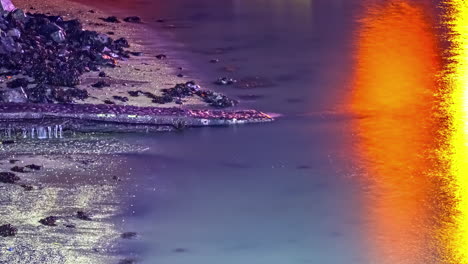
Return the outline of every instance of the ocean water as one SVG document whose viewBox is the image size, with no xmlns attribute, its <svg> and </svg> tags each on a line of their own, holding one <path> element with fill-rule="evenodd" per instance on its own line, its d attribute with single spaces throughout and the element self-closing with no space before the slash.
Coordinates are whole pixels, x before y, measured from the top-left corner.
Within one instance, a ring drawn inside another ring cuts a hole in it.
<svg viewBox="0 0 468 264">
<path fill-rule="evenodd" d="M 109 10 L 120 16 L 139 14 L 154 31 L 154 38 L 146 37 L 141 40 L 159 53 L 168 53 L 169 62 L 182 67 L 185 75 L 198 79 L 204 87 L 221 91 L 241 100 L 240 108 L 253 108 L 280 116 L 275 123 L 219 128 L 192 129 L 181 133 L 120 135 L 126 143 L 145 145 L 148 149 L 144 154 L 122 155 L 127 165 L 120 171 L 129 184 L 121 196 L 129 198 L 124 214 L 119 217 L 123 229 L 139 232 L 138 239 L 124 243 L 125 252 L 143 263 L 174 264 L 248 263 L 393 264 L 467 263 L 468 231 L 467 167 L 464 157 L 467 152 L 466 105 L 466 25 L 468 10 L 463 1 L 350 0 L 183 0 L 161 1 L 142 0 L 138 1 L 103 1 L 91 4 L 102 7 L 112 4 Z M 217 86 L 212 83 L 223 75 L 254 86 Z"/>
</svg>

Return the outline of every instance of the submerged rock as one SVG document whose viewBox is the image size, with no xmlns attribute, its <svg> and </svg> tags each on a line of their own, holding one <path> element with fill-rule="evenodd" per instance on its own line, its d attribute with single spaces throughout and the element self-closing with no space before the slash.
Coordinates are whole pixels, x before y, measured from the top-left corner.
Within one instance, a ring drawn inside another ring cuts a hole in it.
<svg viewBox="0 0 468 264">
<path fill-rule="evenodd" d="M 16 176 L 17 175 L 11 172 L 0 172 L 0 183 L 6 183 L 13 184 L 19 181 L 20 181 L 20 177 Z"/>
<path fill-rule="evenodd" d="M 47 217 L 43 219 L 39 220 L 39 224 L 40 223 L 47 226 L 57 226 L 56 222 L 58 219 L 58 218 L 54 216 L 51 216 Z"/>
<path fill-rule="evenodd" d="M 83 211 L 77 211 L 76 216 L 79 219 L 87 221 L 91 221 L 92 220 L 89 214 L 88 214 Z"/>
<path fill-rule="evenodd" d="M 121 238 L 126 239 L 131 239 L 137 236 L 137 233 L 135 232 L 126 232 L 121 234 Z"/>
<path fill-rule="evenodd" d="M 133 23 L 142 23 L 142 21 L 140 17 L 136 16 L 131 16 L 124 18 L 125 23 L 126 22 Z"/>
<path fill-rule="evenodd" d="M 10 224 L 8 224 L 0 226 L 0 236 L 5 237 L 9 237 L 14 236 L 16 235 L 18 230 Z"/>
</svg>

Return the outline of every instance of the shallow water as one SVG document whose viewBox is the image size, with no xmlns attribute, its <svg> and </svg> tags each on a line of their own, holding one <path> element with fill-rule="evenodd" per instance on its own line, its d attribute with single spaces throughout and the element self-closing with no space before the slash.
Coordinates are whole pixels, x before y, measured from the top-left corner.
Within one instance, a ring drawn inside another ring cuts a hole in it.
<svg viewBox="0 0 468 264">
<path fill-rule="evenodd" d="M 127 195 L 130 199 L 126 212 L 121 218 L 124 229 L 138 231 L 140 238 L 127 244 L 127 250 L 143 263 L 181 264 L 192 263 L 316 263 L 326 264 L 357 263 L 467 263 L 468 227 L 465 220 L 468 213 L 466 157 L 467 150 L 466 107 L 466 25 L 468 10 L 462 1 L 346 1 L 234 0 L 230 1 L 196 0 L 143 1 L 113 1 L 116 14 L 129 15 L 140 14 L 167 41 L 159 42 L 150 38 L 143 40 L 158 53 L 167 52 L 172 63 L 183 65 L 185 75 L 201 78 L 203 85 L 243 99 L 241 106 L 282 114 L 281 118 L 272 124 L 190 130 L 183 133 L 123 136 L 122 141 L 148 146 L 147 153 L 124 156 L 129 167 L 121 172 L 130 178 Z M 222 76 L 234 77 L 239 80 L 255 77 L 260 86 L 252 89 L 214 86 L 211 82 Z M 208 63 L 216 57 L 220 63 Z M 155 19 L 166 19 L 163 24 Z"/>
</svg>

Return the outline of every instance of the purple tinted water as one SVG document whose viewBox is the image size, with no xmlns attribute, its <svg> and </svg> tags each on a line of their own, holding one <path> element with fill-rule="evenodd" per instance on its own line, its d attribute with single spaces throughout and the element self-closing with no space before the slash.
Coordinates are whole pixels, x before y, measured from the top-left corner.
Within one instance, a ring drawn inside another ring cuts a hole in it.
<svg viewBox="0 0 468 264">
<path fill-rule="evenodd" d="M 272 124 L 190 130 L 182 133 L 123 136 L 125 141 L 148 146 L 147 153 L 123 156 L 128 165 L 119 176 L 126 178 L 127 192 L 121 194 L 129 199 L 125 215 L 121 216 L 125 230 L 140 232 L 140 239 L 125 244 L 127 252 L 134 252 L 142 263 L 175 264 L 253 263 L 257 264 L 296 263 L 347 264 L 368 262 L 361 244 L 362 236 L 359 188 L 351 179 L 353 174 L 347 118 L 343 116 L 320 115 L 326 112 L 337 112 L 345 99 L 351 66 L 351 59 L 353 19 L 358 9 L 354 1 L 338 0 L 225 0 L 183 0 L 161 1 L 100 1 L 95 4 L 122 16 L 139 14 L 154 28 L 155 37 L 141 40 L 154 48 L 155 54 L 167 53 L 172 64 L 183 65 L 185 74 L 201 80 L 203 86 L 219 90 L 233 97 L 241 96 L 242 107 L 283 114 L 282 118 Z M 217 87 L 211 83 L 221 76 L 233 77 L 239 80 L 256 77 L 263 87 L 252 89 L 240 89 L 232 87 Z M 166 23 L 157 23 L 155 19 L 165 19 Z M 220 63 L 208 63 L 212 59 L 219 59 Z"/>
</svg>

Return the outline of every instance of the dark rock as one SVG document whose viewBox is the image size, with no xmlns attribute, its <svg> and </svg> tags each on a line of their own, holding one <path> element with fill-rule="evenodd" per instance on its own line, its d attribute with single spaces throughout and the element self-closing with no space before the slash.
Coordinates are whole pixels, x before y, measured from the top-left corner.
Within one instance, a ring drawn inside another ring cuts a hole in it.
<svg viewBox="0 0 468 264">
<path fill-rule="evenodd" d="M 160 54 L 155 56 L 157 57 L 155 58 L 162 60 L 162 59 L 166 59 L 167 57 L 168 56 L 164 54 Z"/>
<path fill-rule="evenodd" d="M 224 95 L 211 91 L 197 91 L 197 95 L 201 97 L 206 102 L 211 106 L 217 108 L 225 108 L 234 106 L 238 104 L 238 101 L 231 99 Z"/>
<path fill-rule="evenodd" d="M 126 97 L 118 96 L 113 96 L 113 99 L 123 102 L 127 102 L 130 100 Z"/>
<path fill-rule="evenodd" d="M 21 184 L 23 185 L 19 185 L 24 188 L 25 191 L 32 191 L 34 189 L 33 186 L 25 184 Z"/>
<path fill-rule="evenodd" d="M 133 259 L 122 259 L 124 260 L 120 260 L 118 264 L 134 264 L 137 262 Z"/>
<path fill-rule="evenodd" d="M 176 75 L 178 76 L 176 77 L 180 77 L 180 78 L 184 77 L 184 75 L 180 73 Z"/>
<path fill-rule="evenodd" d="M 115 32 L 111 31 L 107 31 L 109 32 L 106 32 L 106 34 L 111 35 L 115 35 Z"/>
<path fill-rule="evenodd" d="M 218 63 L 219 61 L 219 59 L 212 59 L 211 58 L 210 63 Z"/>
<path fill-rule="evenodd" d="M 131 239 L 136 237 L 137 235 L 137 233 L 135 232 L 126 232 L 121 234 L 121 238 L 126 239 Z"/>
<path fill-rule="evenodd" d="M 167 21 L 164 19 L 157 19 L 156 22 L 161 23 L 163 23 Z"/>
<path fill-rule="evenodd" d="M 107 77 L 106 73 L 102 71 L 99 73 L 99 77 Z"/>
<path fill-rule="evenodd" d="M 131 55 L 136 56 L 141 56 L 144 54 L 141 52 L 130 52 Z"/>
<path fill-rule="evenodd" d="M 99 18 L 102 20 L 109 23 L 120 23 L 120 20 L 115 16 L 110 16 L 106 18 Z"/>
<path fill-rule="evenodd" d="M 64 224 L 65 227 L 74 229 L 75 228 L 77 227 L 73 224 Z"/>
<path fill-rule="evenodd" d="M 41 169 L 43 167 L 38 165 L 32 164 L 29 165 L 26 165 L 25 167 L 32 170 L 36 170 L 36 171 Z"/>
<path fill-rule="evenodd" d="M 11 159 L 9 161 L 10 164 L 15 164 L 15 163 L 20 161 L 21 160 Z"/>
<path fill-rule="evenodd" d="M 21 87 L 26 89 L 30 82 L 29 81 L 27 78 L 17 78 L 7 83 L 7 87 L 10 88 L 17 88 Z"/>
<path fill-rule="evenodd" d="M 104 104 L 113 105 L 116 103 L 108 99 L 107 99 L 103 101 Z"/>
<path fill-rule="evenodd" d="M 10 145 L 15 143 L 15 141 L 13 140 L 2 140 L 4 141 L 0 141 L 0 144 L 5 145 Z"/>
<path fill-rule="evenodd" d="M 184 253 L 188 251 L 187 249 L 183 248 L 177 248 L 173 250 L 173 252 L 178 253 Z"/>
<path fill-rule="evenodd" d="M 130 46 L 129 42 L 124 38 L 122 38 L 124 37 L 120 38 L 114 41 L 114 44 L 116 48 L 129 48 Z"/>
<path fill-rule="evenodd" d="M 91 221 L 92 220 L 89 214 L 88 214 L 83 211 L 79 211 L 76 213 L 76 217 L 79 219 L 87 221 Z"/>
<path fill-rule="evenodd" d="M 125 23 L 126 22 L 133 23 L 142 23 L 142 21 L 140 17 L 136 16 L 131 16 L 124 18 Z"/>
<path fill-rule="evenodd" d="M 10 169 L 10 170 L 14 172 L 25 173 L 27 172 L 24 167 L 16 166 L 14 166 L 14 167 Z"/>
<path fill-rule="evenodd" d="M 50 216 L 43 219 L 40 219 L 39 222 L 40 223 L 43 225 L 50 226 L 55 226 L 57 225 L 56 222 L 58 219 L 58 218 L 54 216 Z"/>
<path fill-rule="evenodd" d="M 16 228 L 9 224 L 4 225 L 0 226 L 0 236 L 5 237 L 9 237 L 14 236 L 16 235 L 18 230 Z"/>
<path fill-rule="evenodd" d="M 92 87 L 97 88 L 110 87 L 110 84 L 104 80 L 101 80 L 96 83 L 92 85 Z"/>
<path fill-rule="evenodd" d="M 13 173 L 9 172 L 0 172 L 0 182 L 3 183 L 13 184 L 19 181 L 21 179 Z"/>
<path fill-rule="evenodd" d="M 128 91 L 128 94 L 133 97 L 138 97 L 140 95 L 141 91 Z"/>
</svg>

